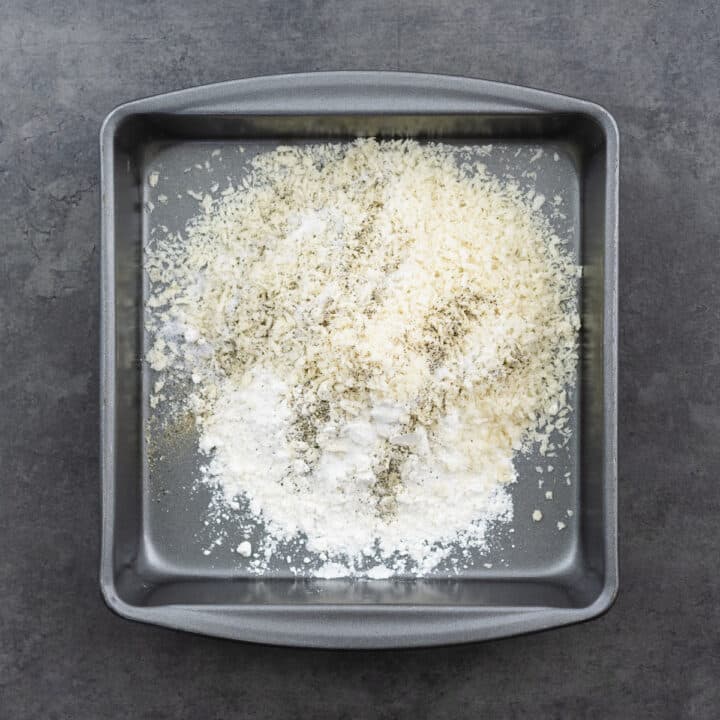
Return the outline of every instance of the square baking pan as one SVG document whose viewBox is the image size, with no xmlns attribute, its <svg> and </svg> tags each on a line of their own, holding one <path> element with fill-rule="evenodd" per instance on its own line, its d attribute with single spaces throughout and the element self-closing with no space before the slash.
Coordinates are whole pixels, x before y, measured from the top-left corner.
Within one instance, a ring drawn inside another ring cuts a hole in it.
<svg viewBox="0 0 720 720">
<path fill-rule="evenodd" d="M 595 617 L 610 606 L 618 589 L 616 505 L 618 131 L 610 114 L 595 104 L 537 90 L 467 78 L 404 73 L 330 72 L 255 78 L 184 90 L 124 104 L 111 112 L 101 130 L 102 201 L 101 388 L 102 527 L 101 590 L 110 608 L 127 618 L 227 638 L 286 645 L 349 648 L 407 647 L 484 640 L 568 624 Z M 154 429 L 149 397 L 153 376 L 143 361 L 147 339 L 143 327 L 143 305 L 148 283 L 143 274 L 143 252 L 156 227 L 181 231 L 197 209 L 186 190 L 206 191 L 213 178 L 202 170 L 212 150 L 220 149 L 228 176 L 237 176 L 251 155 L 284 144 L 345 141 L 367 136 L 438 141 L 476 147 L 491 172 L 524 180 L 531 177 L 537 192 L 561 199 L 563 212 L 555 217 L 584 270 L 578 293 L 582 324 L 570 442 L 538 477 L 539 457 L 517 458 L 519 481 L 512 486 L 515 517 L 511 527 L 499 530 L 493 548 L 472 556 L 471 567 L 459 573 L 441 569 L 423 578 L 322 579 L 294 571 L 283 557 L 264 576 L 253 575 L 229 546 L 207 551 L 207 494 L 193 482 L 200 461 L 192 428 L 183 434 Z M 156 178 L 162 178 L 164 198 L 158 204 Z M 543 522 L 531 520 L 535 508 L 543 510 Z"/>
</svg>

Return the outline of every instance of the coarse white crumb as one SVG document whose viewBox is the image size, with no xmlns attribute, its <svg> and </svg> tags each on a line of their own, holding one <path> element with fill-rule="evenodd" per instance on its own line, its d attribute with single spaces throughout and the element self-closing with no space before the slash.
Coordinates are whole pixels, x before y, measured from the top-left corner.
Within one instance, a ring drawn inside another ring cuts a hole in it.
<svg viewBox="0 0 720 720">
<path fill-rule="evenodd" d="M 530 158 L 529 163 L 533 163 L 540 159 L 544 155 L 544 151 L 541 147 L 533 154 L 534 155 Z"/>
<path fill-rule="evenodd" d="M 532 209 L 536 211 L 540 209 L 545 202 L 545 195 L 537 193 L 534 198 L 532 202 Z"/>
<path fill-rule="evenodd" d="M 252 552 L 252 544 L 248 541 L 243 541 L 237 546 L 236 551 L 237 553 L 246 558 L 251 556 Z"/>
<path fill-rule="evenodd" d="M 552 500 L 553 498 L 553 491 L 548 490 L 548 491 L 545 492 L 545 499 L 548 500 Z"/>
<path fill-rule="evenodd" d="M 557 529 L 559 530 L 563 530 L 566 526 L 565 522 L 559 521 L 557 523 Z"/>
<path fill-rule="evenodd" d="M 532 516 L 532 520 L 535 522 L 540 522 L 543 518 L 543 513 L 538 509 L 537 509 L 533 511 Z"/>
</svg>

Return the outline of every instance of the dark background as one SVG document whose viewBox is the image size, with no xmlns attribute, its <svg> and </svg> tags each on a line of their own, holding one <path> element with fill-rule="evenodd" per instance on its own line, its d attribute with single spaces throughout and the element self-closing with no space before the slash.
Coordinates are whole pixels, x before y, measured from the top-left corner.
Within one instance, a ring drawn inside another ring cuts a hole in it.
<svg viewBox="0 0 720 720">
<path fill-rule="evenodd" d="M 717 718 L 720 714 L 719 570 L 720 510 L 720 303 L 718 209 L 720 186 L 720 14 L 716 2 L 563 2 L 457 1 L 237 2 L 173 1 L 0 2 L 0 719 L 61 718 L 421 718 Z M 98 348 L 99 128 L 104 115 L 121 101 L 198 84 L 259 74 L 325 69 L 399 69 L 470 75 L 543 88 L 596 100 L 615 114 L 621 133 L 620 367 L 619 416 L 621 591 L 610 614 L 584 625 L 480 645 L 402 652 L 319 652 L 244 645 L 125 622 L 106 608 L 99 594 Z"/>
</svg>

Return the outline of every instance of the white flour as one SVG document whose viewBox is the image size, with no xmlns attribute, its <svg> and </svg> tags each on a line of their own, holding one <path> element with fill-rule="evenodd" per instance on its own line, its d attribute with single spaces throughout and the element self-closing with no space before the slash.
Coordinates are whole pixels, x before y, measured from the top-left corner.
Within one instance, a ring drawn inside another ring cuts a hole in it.
<svg viewBox="0 0 720 720">
<path fill-rule="evenodd" d="M 276 376 L 264 370 L 253 369 L 245 379 L 247 384 L 239 389 L 221 389 L 220 398 L 205 427 L 199 447 L 213 457 L 207 468 L 208 477 L 220 479 L 220 486 L 228 502 L 244 494 L 254 515 L 261 516 L 269 535 L 286 540 L 299 532 L 307 538 L 306 549 L 314 554 L 345 558 L 344 573 L 373 555 L 386 560 L 399 553 L 425 573 L 447 555 L 449 549 L 433 549 L 433 543 L 454 540 L 462 530 L 466 541 L 483 542 L 488 521 L 511 518 L 512 510 L 508 494 L 499 487 L 508 477 L 498 477 L 495 462 L 469 472 L 447 470 L 462 462 L 450 445 L 440 447 L 437 459 L 430 455 L 426 441 L 418 454 L 410 454 L 403 475 L 403 487 L 397 495 L 397 512 L 388 520 L 374 512 L 377 500 L 373 493 L 373 461 L 382 442 L 399 428 L 395 413 L 385 408 L 370 412 L 326 436 L 316 469 L 300 474 L 285 441 L 290 430 L 291 412 L 285 399 L 290 389 Z M 362 573 L 377 578 L 392 571 L 381 564 Z M 451 442 L 457 418 L 445 420 L 447 434 Z M 514 478 L 511 459 L 506 457 L 502 472 Z M 330 573 L 337 572 L 338 563 L 329 563 Z"/>
</svg>

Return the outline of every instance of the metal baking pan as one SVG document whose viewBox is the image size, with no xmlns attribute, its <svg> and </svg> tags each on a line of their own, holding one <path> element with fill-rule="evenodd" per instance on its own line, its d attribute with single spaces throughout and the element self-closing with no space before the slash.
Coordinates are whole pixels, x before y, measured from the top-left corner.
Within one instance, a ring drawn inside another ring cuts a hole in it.
<svg viewBox="0 0 720 720">
<path fill-rule="evenodd" d="M 128 103 L 111 111 L 101 130 L 102 200 L 102 529 L 101 590 L 110 608 L 127 618 L 221 637 L 285 645 L 354 648 L 421 646 L 482 640 L 569 624 L 597 616 L 611 606 L 618 587 L 616 507 L 618 131 L 610 114 L 596 104 L 536 90 L 466 78 L 404 73 L 336 72 L 255 78 L 190 89 Z M 191 201 L 179 199 L 150 214 L 146 211 L 155 191 L 147 178 L 157 168 L 171 187 L 187 188 L 185 169 L 202 161 L 211 148 L 243 144 L 251 153 L 290 142 L 347 140 L 357 136 L 405 137 L 501 148 L 488 159 L 489 168 L 522 176 L 522 164 L 541 147 L 543 157 L 533 164 L 537 188 L 548 197 L 563 193 L 567 227 L 584 270 L 580 300 L 583 324 L 572 441 L 557 462 L 565 482 L 554 479 L 555 500 L 546 506 L 529 458 L 519 464 L 520 481 L 513 487 L 515 510 L 512 534 L 501 534 L 492 562 L 479 562 L 460 575 L 440 572 L 423 579 L 350 580 L 296 577 L 281 565 L 263 578 L 248 574 L 230 553 L 203 554 L 203 516 L 208 499 L 190 483 L 198 460 L 192 438 L 148 438 L 148 371 L 144 364 L 142 249 L 157 222 L 181 229 L 194 210 Z M 532 523 L 532 508 L 542 507 L 547 522 Z M 558 533 L 555 521 L 562 517 L 568 527 Z"/>
</svg>

